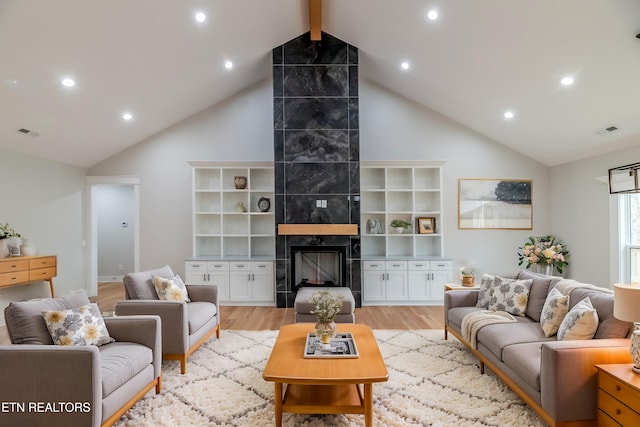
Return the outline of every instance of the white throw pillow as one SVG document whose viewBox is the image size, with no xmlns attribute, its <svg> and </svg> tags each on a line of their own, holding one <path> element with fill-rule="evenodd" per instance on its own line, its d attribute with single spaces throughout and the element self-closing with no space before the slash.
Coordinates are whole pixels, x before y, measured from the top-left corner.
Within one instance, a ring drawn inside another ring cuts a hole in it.
<svg viewBox="0 0 640 427">
<path fill-rule="evenodd" d="M 518 316 L 525 316 L 525 313 L 528 301 L 529 292 L 532 285 L 532 279 L 522 280 L 507 279 L 497 276 L 494 281 L 493 294 L 489 304 L 489 310 L 502 311 Z"/>
<path fill-rule="evenodd" d="M 593 307 L 589 297 L 586 297 L 575 305 L 567 314 L 560 325 L 557 340 L 585 340 L 592 339 L 596 332 L 599 322 L 597 312 Z"/>
<path fill-rule="evenodd" d="M 568 312 L 569 304 L 569 296 L 561 294 L 557 289 L 553 288 L 547 296 L 541 312 L 540 325 L 546 337 L 550 337 L 557 333 L 560 325 Z"/>
<path fill-rule="evenodd" d="M 156 276 L 154 278 L 154 283 L 156 292 L 160 300 L 168 300 L 190 302 L 190 301 L 186 287 L 179 275 L 176 275 L 172 278 L 164 278 Z"/>
<path fill-rule="evenodd" d="M 110 336 L 98 307 L 94 302 L 74 309 L 62 310 L 46 310 L 42 311 L 42 315 L 48 330 L 53 340 L 54 344 L 58 345 L 73 346 L 81 346 L 90 345 L 99 346 L 115 341 Z"/>
<path fill-rule="evenodd" d="M 495 277 L 494 275 L 487 274 L 485 273 L 482 278 L 479 291 L 478 296 L 476 307 L 487 309 L 489 306 L 490 300 L 493 295 L 493 289 Z"/>
</svg>

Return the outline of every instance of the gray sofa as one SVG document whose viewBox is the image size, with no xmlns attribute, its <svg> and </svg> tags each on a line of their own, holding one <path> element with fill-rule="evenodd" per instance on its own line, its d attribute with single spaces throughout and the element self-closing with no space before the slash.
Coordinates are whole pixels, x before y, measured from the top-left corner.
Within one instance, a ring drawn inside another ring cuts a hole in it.
<svg viewBox="0 0 640 427">
<path fill-rule="evenodd" d="M 91 345 L 72 346 L 54 345 L 42 316 L 42 310 L 63 310 L 77 308 L 91 303 L 85 293 L 81 292 L 58 298 L 50 298 L 11 303 L 5 310 L 6 325 L 12 344 L 0 346 L 0 376 L 2 383 L 0 390 L 0 402 L 11 402 L 12 406 L 9 411 L 0 411 L 0 426 L 111 426 L 147 392 L 155 387 L 157 394 L 161 389 L 161 337 L 160 319 L 156 316 L 140 316 L 104 318 L 108 333 L 116 341 L 99 346 Z"/>
<path fill-rule="evenodd" d="M 445 340 L 449 332 L 464 343 L 479 359 L 482 374 L 486 365 L 493 371 L 547 422 L 552 426 L 573 425 L 596 425 L 597 411 L 597 395 L 596 364 L 631 363 L 628 335 L 632 325 L 613 318 L 613 294 L 595 287 L 574 287 L 569 293 L 569 310 L 587 295 L 598 313 L 599 323 L 594 339 L 557 341 L 556 336 L 546 337 L 540 325 L 541 312 L 547 295 L 558 283 L 561 278 L 541 275 L 524 270 L 518 273 L 516 279 L 524 280 L 532 279 L 525 316 L 514 316 L 517 323 L 502 323 L 485 325 L 477 331 L 475 347 L 463 337 L 462 322 L 465 315 L 484 309 L 476 306 L 479 290 L 453 290 L 445 293 Z"/>
</svg>

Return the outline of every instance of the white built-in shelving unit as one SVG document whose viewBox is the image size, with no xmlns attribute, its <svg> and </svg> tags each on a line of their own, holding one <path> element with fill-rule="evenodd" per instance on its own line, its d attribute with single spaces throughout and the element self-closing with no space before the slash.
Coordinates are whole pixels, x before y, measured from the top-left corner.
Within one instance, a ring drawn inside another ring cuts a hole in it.
<svg viewBox="0 0 640 427">
<path fill-rule="evenodd" d="M 273 208 L 263 213 L 258 207 L 258 200 L 263 197 L 269 199 L 273 205 L 274 197 L 274 171 L 272 163 L 228 163 L 190 162 L 193 168 L 193 256 L 226 259 L 275 259 L 275 224 Z M 236 189 L 234 179 L 237 175 L 247 177 L 247 185 L 245 189 Z M 246 208 L 246 212 L 242 211 L 240 204 Z"/>
<path fill-rule="evenodd" d="M 381 257 L 387 258 L 398 257 L 402 258 L 443 257 L 442 177 L 442 162 L 361 162 L 361 224 L 362 258 Z M 435 229 L 433 234 L 419 234 L 415 223 L 419 217 L 435 217 Z M 411 229 L 398 233 L 389 225 L 393 219 L 401 219 L 413 223 Z M 369 219 L 379 220 L 383 225 L 383 233 L 374 235 L 367 225 Z"/>
</svg>

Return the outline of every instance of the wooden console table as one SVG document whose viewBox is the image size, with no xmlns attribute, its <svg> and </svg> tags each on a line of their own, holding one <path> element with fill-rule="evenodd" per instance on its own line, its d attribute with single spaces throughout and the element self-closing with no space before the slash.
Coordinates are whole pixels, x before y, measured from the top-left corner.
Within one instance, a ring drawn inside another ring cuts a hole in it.
<svg viewBox="0 0 640 427">
<path fill-rule="evenodd" d="M 19 285 L 25 285 L 37 281 L 48 281 L 52 298 L 54 295 L 53 279 L 57 274 L 57 256 L 52 256 L 23 256 L 0 258 L 0 289 L 7 287 Z"/>
</svg>

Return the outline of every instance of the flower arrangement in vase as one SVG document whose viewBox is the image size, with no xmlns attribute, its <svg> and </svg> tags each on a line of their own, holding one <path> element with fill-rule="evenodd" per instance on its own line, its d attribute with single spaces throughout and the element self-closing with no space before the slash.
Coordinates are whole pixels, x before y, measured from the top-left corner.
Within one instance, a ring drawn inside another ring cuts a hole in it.
<svg viewBox="0 0 640 427">
<path fill-rule="evenodd" d="M 567 259 L 569 252 L 564 244 L 559 241 L 553 236 L 547 236 L 535 237 L 531 236 L 528 240 L 520 249 L 518 253 L 519 265 L 526 264 L 525 267 L 528 268 L 532 265 L 542 266 L 546 270 L 545 273 L 551 275 L 555 266 L 559 273 L 563 272 L 564 267 L 568 265 Z"/>
<path fill-rule="evenodd" d="M 308 301 L 316 307 L 310 312 L 315 315 L 317 319 L 315 327 L 315 336 L 324 344 L 328 344 L 335 335 L 336 331 L 335 317 L 341 309 L 343 296 L 337 295 L 327 290 L 321 290 L 312 294 Z"/>
<path fill-rule="evenodd" d="M 5 257 L 9 255 L 16 256 L 20 255 L 21 238 L 21 234 L 17 233 L 8 223 L 3 223 L 5 224 L 0 224 L 0 257 Z"/>
</svg>

